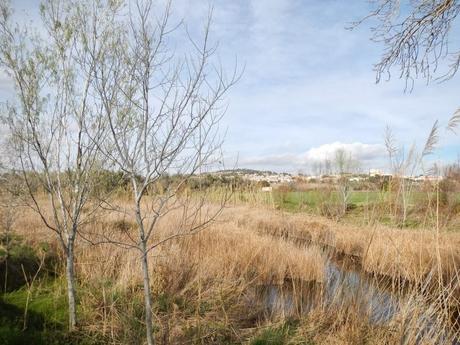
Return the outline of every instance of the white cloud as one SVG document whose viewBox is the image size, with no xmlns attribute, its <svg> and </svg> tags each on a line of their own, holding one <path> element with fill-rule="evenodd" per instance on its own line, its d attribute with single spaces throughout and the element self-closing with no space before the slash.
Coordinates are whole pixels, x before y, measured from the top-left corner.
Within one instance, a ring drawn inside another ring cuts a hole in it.
<svg viewBox="0 0 460 345">
<path fill-rule="evenodd" d="M 347 143 L 336 142 L 332 143 L 326 144 L 317 147 L 312 148 L 305 153 L 303 159 L 306 163 L 323 161 L 327 159 L 333 159 L 335 154 L 339 150 L 343 150 L 350 154 L 353 158 L 359 161 L 371 161 L 382 157 L 385 153 L 385 149 L 383 145 L 379 144 L 367 144 L 358 142 L 352 143 Z"/>
<path fill-rule="evenodd" d="M 353 159 L 359 161 L 362 168 L 375 167 L 381 167 L 385 154 L 385 149 L 383 145 L 379 144 L 370 144 L 358 142 L 350 143 L 334 142 L 310 148 L 308 151 L 300 153 L 289 153 L 273 155 L 264 155 L 242 159 L 238 165 L 242 167 L 275 170 L 283 170 L 290 171 L 308 169 L 315 163 L 333 159 L 337 150 L 342 149 L 349 153 Z"/>
</svg>

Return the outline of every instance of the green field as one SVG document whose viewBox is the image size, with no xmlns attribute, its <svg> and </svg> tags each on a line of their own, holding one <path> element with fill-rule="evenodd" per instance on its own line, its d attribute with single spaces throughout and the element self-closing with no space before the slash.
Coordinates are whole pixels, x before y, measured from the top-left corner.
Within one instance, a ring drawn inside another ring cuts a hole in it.
<svg viewBox="0 0 460 345">
<path fill-rule="evenodd" d="M 281 208 L 294 211 L 295 210 L 299 210 L 307 208 L 315 208 L 319 207 L 321 203 L 327 201 L 336 202 L 340 202 L 340 195 L 335 191 L 328 193 L 321 191 L 313 190 L 303 192 L 299 191 L 287 192 L 283 193 L 279 192 L 274 192 L 273 195 L 275 203 Z M 360 206 L 375 202 L 384 201 L 387 193 L 372 191 L 354 191 L 349 194 L 348 203 L 353 205 Z"/>
<path fill-rule="evenodd" d="M 237 189 L 230 192 L 224 188 L 215 188 L 206 192 L 207 199 L 216 202 L 220 202 L 226 198 L 229 205 L 247 204 L 257 206 L 264 205 L 290 212 L 302 212 L 329 217 L 336 220 L 345 218 L 353 223 L 370 223 L 377 222 L 391 226 L 416 228 L 420 227 L 433 226 L 436 221 L 436 203 L 437 197 L 436 193 L 431 191 L 413 190 L 406 197 L 406 217 L 403 221 L 402 197 L 395 192 L 370 190 L 356 191 L 350 191 L 347 200 L 346 212 L 343 212 L 343 198 L 337 189 L 322 189 L 303 191 L 290 191 L 275 189 L 271 192 L 262 192 L 260 188 L 246 189 Z M 456 215 L 460 214 L 460 192 L 450 192 L 447 194 L 439 194 L 441 225 L 447 229 L 457 231 L 459 227 Z M 196 195 L 204 195 L 204 192 Z"/>
<path fill-rule="evenodd" d="M 335 202 L 341 202 L 341 197 L 338 191 L 330 191 L 312 190 L 310 191 L 300 191 L 282 192 L 274 191 L 273 196 L 274 202 L 280 207 L 284 209 L 293 210 L 305 208 L 307 207 L 314 208 L 318 207 L 321 203 L 326 201 Z M 364 206 L 369 204 L 388 201 L 391 196 L 389 192 L 371 191 L 353 191 L 349 193 L 347 203 L 356 206 Z M 429 194 L 425 192 L 418 191 L 414 191 L 409 194 L 408 201 L 409 205 L 414 205 L 420 202 L 425 202 L 430 199 L 432 200 L 436 200 L 436 194 L 434 193 Z M 458 202 L 460 202 L 460 193 L 456 193 L 452 197 Z"/>
<path fill-rule="evenodd" d="M 273 201 L 276 206 L 281 209 L 294 212 L 304 211 L 317 213 L 323 205 L 340 205 L 343 201 L 342 197 L 339 192 L 335 191 L 312 190 L 312 191 L 273 192 Z M 351 191 L 347 197 L 347 206 L 351 209 L 361 210 L 367 206 L 382 204 L 390 198 L 389 192 L 369 191 Z M 418 200 L 425 199 L 427 195 L 419 192 L 417 193 L 412 193 L 408 204 L 414 204 Z"/>
</svg>

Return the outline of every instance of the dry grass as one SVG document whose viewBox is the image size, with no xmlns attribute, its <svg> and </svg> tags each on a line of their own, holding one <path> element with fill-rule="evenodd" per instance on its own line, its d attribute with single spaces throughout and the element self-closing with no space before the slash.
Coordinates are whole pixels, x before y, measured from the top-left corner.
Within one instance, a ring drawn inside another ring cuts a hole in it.
<svg viewBox="0 0 460 345">
<path fill-rule="evenodd" d="M 219 267 L 230 267 L 237 266 L 239 270 L 249 270 L 257 266 L 258 279 L 277 281 L 291 277 L 284 274 L 288 268 L 294 277 L 309 280 L 320 280 L 321 265 L 305 265 L 305 259 L 317 262 L 318 252 L 315 248 L 311 249 L 311 244 L 331 247 L 339 253 L 355 258 L 366 272 L 414 282 L 424 281 L 429 274 L 442 275 L 444 279 L 455 278 L 460 262 L 460 233 L 444 232 L 437 237 L 435 231 L 424 229 L 396 229 L 380 225 L 369 227 L 361 227 L 338 223 L 322 217 L 288 213 L 259 207 L 234 207 L 226 210 L 217 223 L 196 238 L 187 237 L 163 247 L 159 252 L 168 251 L 167 257 L 176 257 L 179 252 L 190 262 L 199 262 L 192 259 L 190 253 L 198 253 L 198 243 L 204 254 L 198 261 L 205 262 L 208 258 L 212 261 L 204 265 L 213 277 L 219 277 Z M 165 237 L 174 226 L 175 214 L 165 219 L 156 235 L 156 239 Z M 212 253 L 222 254 L 220 258 Z M 305 248 L 298 248 L 299 243 Z M 309 267 L 307 272 L 304 267 Z"/>
<path fill-rule="evenodd" d="M 254 288 L 262 284 L 282 284 L 286 282 L 312 282 L 316 284 L 324 282 L 326 257 L 321 247 L 330 247 L 357 260 L 367 272 L 419 282 L 431 272 L 442 272 L 443 277 L 453 277 L 459 262 L 460 235 L 442 232 L 437 243 L 431 231 L 391 229 L 383 226 L 362 228 L 336 223 L 321 217 L 287 213 L 259 207 L 234 207 L 226 210 L 217 221 L 198 235 L 179 237 L 156 248 L 151 255 L 152 289 L 154 293 L 157 337 L 163 344 L 204 343 L 208 344 L 233 343 L 244 343 L 267 327 L 274 327 L 280 318 L 267 315 L 265 306 L 255 299 Z M 143 342 L 142 307 L 142 279 L 138 252 L 107 244 L 93 246 L 80 240 L 76 253 L 79 284 L 80 309 L 86 330 L 103 335 L 107 342 L 115 344 L 134 344 Z M 367 317 L 359 313 L 354 305 L 343 305 L 333 308 L 321 305 L 306 316 L 297 315 L 300 319 L 290 343 L 299 344 L 307 338 L 314 344 L 352 344 L 363 343 L 376 344 L 411 343 L 419 333 L 418 324 L 409 324 L 416 313 L 421 304 L 404 302 L 399 313 L 386 325 L 376 325 Z M 45 228 L 38 217 L 29 210 L 24 210 L 15 224 L 16 232 L 33 244 L 44 241 L 56 244 L 54 234 Z M 113 213 L 108 213 L 90 226 L 92 232 L 103 232 L 109 230 L 123 241 L 128 233 L 136 231 L 134 222 Z M 180 223 L 180 214 L 172 213 L 159 224 L 154 241 L 168 236 Z M 411 329 L 410 335 L 403 330 Z"/>
<path fill-rule="evenodd" d="M 260 233 L 290 239 L 298 242 L 304 240 L 316 244 L 332 247 L 338 252 L 356 258 L 362 265 L 363 269 L 368 272 L 416 282 L 425 279 L 428 274 L 432 272 L 437 274 L 440 270 L 444 277 L 455 277 L 460 264 L 460 234 L 448 232 L 440 233 L 438 242 L 435 230 L 417 229 L 395 229 L 380 225 L 369 227 L 361 227 L 338 223 L 321 217 L 301 214 L 284 213 L 280 211 L 258 208 L 242 208 L 232 211 L 238 219 L 239 224 L 244 227 L 249 227 Z"/>
<path fill-rule="evenodd" d="M 172 343 L 181 343 L 178 339 L 190 338 L 190 327 L 194 328 L 202 317 L 201 308 L 206 315 L 206 323 L 211 320 L 224 329 L 228 324 L 238 328 L 252 325 L 263 316 L 263 308 L 251 299 L 254 286 L 261 284 L 278 284 L 288 280 L 315 282 L 323 282 L 325 258 L 319 248 L 314 246 L 300 247 L 289 241 L 284 241 L 268 236 L 260 235 L 248 228 L 243 228 L 233 221 L 222 219 L 197 235 L 180 237 L 164 244 L 154 250 L 151 255 L 152 290 L 156 301 L 165 301 L 166 305 L 157 305 L 157 321 Z M 131 323 L 135 315 L 142 321 L 142 276 L 139 251 L 127 250 L 111 244 L 91 245 L 81 240 L 76 250 L 76 266 L 80 289 L 80 305 L 85 318 L 85 327 L 91 332 L 102 332 L 105 337 L 120 339 L 120 334 L 132 339 L 134 333 L 142 336 L 143 332 L 134 330 L 142 324 L 126 326 L 129 319 Z M 26 238 L 32 245 L 46 240 L 57 245 L 53 235 L 30 210 L 23 210 L 21 219 L 16 223 L 16 232 Z M 133 222 L 111 212 L 90 226 L 93 233 L 110 230 L 121 242 L 129 231 L 137 231 Z M 178 214 L 172 213 L 159 224 L 154 241 L 169 236 L 181 221 Z M 160 316 L 161 312 L 168 312 L 164 320 Z M 126 334 L 126 328 L 134 329 Z"/>
<path fill-rule="evenodd" d="M 151 263 L 154 277 L 162 277 L 162 285 L 159 289 L 181 294 L 199 281 L 206 287 L 214 285 L 218 282 L 236 283 L 241 281 L 263 283 L 281 282 L 287 279 L 300 279 L 308 281 L 323 281 L 324 259 L 319 249 L 314 247 L 300 248 L 292 243 L 265 236 L 260 236 L 246 229 L 242 229 L 227 223 L 217 223 L 196 236 L 185 236 L 168 242 L 153 252 Z M 127 251 L 112 245 L 100 245 L 95 247 L 91 246 L 80 246 L 78 267 L 82 278 L 90 280 L 97 276 L 110 277 L 122 288 L 133 286 L 141 283 L 140 260 L 139 253 L 134 250 Z M 166 237 L 169 231 L 164 227 L 160 227 L 158 237 Z M 111 226 L 111 221 L 104 221 L 103 226 Z"/>
</svg>

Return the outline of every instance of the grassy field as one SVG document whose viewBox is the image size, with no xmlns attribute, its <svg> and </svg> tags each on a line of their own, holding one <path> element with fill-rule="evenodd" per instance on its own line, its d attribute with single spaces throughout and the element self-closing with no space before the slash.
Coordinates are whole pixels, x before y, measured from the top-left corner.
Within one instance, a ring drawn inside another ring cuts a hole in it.
<svg viewBox="0 0 460 345">
<path fill-rule="evenodd" d="M 305 209 L 305 207 L 316 208 L 324 201 L 325 197 L 324 191 L 318 190 L 313 190 L 309 191 L 297 191 L 282 193 L 275 192 L 274 195 L 275 203 L 284 209 L 293 211 L 298 210 Z M 349 199 L 349 203 L 360 206 L 375 202 L 384 201 L 388 193 L 372 191 L 354 191 L 350 193 Z M 337 192 L 332 192 L 327 196 L 334 200 L 338 200 L 339 196 Z"/>
<path fill-rule="evenodd" d="M 366 191 L 350 191 L 347 200 L 347 211 L 343 214 L 333 214 L 341 205 L 343 199 L 339 192 L 334 189 L 323 190 L 325 189 L 302 191 L 287 191 L 275 189 L 271 192 L 262 192 L 257 187 L 252 190 L 237 190 L 230 197 L 230 204 L 235 205 L 245 204 L 254 206 L 258 205 L 296 213 L 300 212 L 314 215 L 327 216 L 335 220 L 345 221 L 357 225 L 371 225 L 375 223 L 396 227 L 415 228 L 424 228 L 436 226 L 436 193 L 416 190 L 412 191 L 407 195 L 407 218 L 403 224 L 400 220 L 402 212 L 401 205 L 401 196 L 394 192 Z M 449 195 L 449 206 L 442 202 L 439 208 L 440 215 L 439 226 L 450 231 L 460 231 L 460 193 L 452 191 Z M 211 194 L 211 199 L 220 200 L 222 193 L 218 190 Z"/>
<path fill-rule="evenodd" d="M 302 191 L 280 192 L 275 191 L 273 194 L 275 203 L 284 209 L 293 211 L 297 209 L 301 209 L 307 207 L 312 208 L 316 208 L 327 198 L 333 201 L 336 201 L 340 199 L 339 192 L 333 191 L 326 193 L 321 190 L 312 190 L 310 191 Z M 375 203 L 388 201 L 392 194 L 388 192 L 372 191 L 350 191 L 348 198 L 348 203 L 355 206 L 364 206 Z M 408 202 L 410 205 L 414 205 L 418 202 L 426 200 L 429 196 L 434 199 L 436 197 L 435 193 L 431 193 L 428 197 L 426 192 L 414 191 L 416 192 L 411 192 L 408 198 Z M 455 199 L 460 203 L 460 193 L 455 193 Z"/>
</svg>

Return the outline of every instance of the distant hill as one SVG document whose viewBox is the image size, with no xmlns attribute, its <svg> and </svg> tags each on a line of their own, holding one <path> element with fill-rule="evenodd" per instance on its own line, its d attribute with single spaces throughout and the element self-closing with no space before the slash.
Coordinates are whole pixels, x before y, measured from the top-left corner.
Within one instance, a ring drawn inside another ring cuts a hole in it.
<svg viewBox="0 0 460 345">
<path fill-rule="evenodd" d="M 231 169 L 219 170 L 211 173 L 213 174 L 234 175 L 232 174 L 247 175 L 290 175 L 290 174 L 283 172 L 284 173 L 279 173 L 271 171 L 265 170 L 248 169 L 242 168 L 238 168 L 240 169 Z"/>
</svg>

